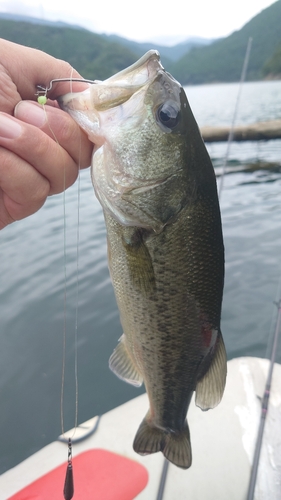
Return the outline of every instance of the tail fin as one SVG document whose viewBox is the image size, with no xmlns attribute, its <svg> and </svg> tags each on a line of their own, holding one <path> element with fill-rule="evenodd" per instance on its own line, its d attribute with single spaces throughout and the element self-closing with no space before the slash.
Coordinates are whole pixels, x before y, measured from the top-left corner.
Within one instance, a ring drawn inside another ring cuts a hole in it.
<svg viewBox="0 0 281 500">
<path fill-rule="evenodd" d="M 192 458 L 189 429 L 186 420 L 183 430 L 179 431 L 173 431 L 169 429 L 165 429 L 165 430 L 149 424 L 145 418 L 141 424 L 134 439 L 133 448 L 135 451 L 141 455 L 145 455 L 162 451 L 163 455 L 172 463 L 181 468 L 186 469 L 190 467 L 192 462 Z"/>
</svg>

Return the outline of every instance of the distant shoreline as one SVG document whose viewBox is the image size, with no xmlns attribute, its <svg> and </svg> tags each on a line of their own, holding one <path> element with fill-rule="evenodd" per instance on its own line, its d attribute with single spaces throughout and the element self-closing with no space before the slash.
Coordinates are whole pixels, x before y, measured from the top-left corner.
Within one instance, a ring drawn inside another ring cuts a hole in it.
<svg viewBox="0 0 281 500">
<path fill-rule="evenodd" d="M 264 122 L 259 122 L 241 126 L 243 125 L 236 126 L 232 131 L 233 137 L 233 141 L 241 142 L 244 141 L 265 141 L 275 139 L 281 139 L 281 119 L 277 120 L 273 120 Z M 209 143 L 214 142 L 224 142 L 228 140 L 231 129 L 225 126 L 205 126 L 200 129 L 204 141 Z"/>
<path fill-rule="evenodd" d="M 261 80 L 264 81 L 274 81 L 281 80 L 281 73 L 277 74 L 269 74 Z"/>
<path fill-rule="evenodd" d="M 211 81 L 213 82 L 208 81 L 197 83 L 184 83 L 180 82 L 183 87 L 187 87 L 205 85 L 209 85 L 230 84 L 237 84 L 241 83 L 237 80 L 231 81 L 226 81 L 222 80 L 220 81 Z M 267 75 L 266 77 L 259 79 L 247 80 L 244 82 L 245 84 L 250 83 L 261 82 L 280 81 L 281 79 L 281 74 L 277 74 L 279 75 Z"/>
</svg>

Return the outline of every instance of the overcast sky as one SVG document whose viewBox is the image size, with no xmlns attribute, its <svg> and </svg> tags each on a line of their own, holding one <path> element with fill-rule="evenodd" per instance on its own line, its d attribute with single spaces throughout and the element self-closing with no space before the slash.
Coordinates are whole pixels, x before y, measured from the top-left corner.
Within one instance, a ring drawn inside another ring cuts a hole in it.
<svg viewBox="0 0 281 500">
<path fill-rule="evenodd" d="M 233 1 L 221 0 L 142 0 L 138 1 L 130 0 L 78 0 L 77 2 L 69 0 L 0 0 L 0 12 L 8 12 L 18 14 L 23 14 L 46 19 L 63 21 L 83 26 L 97 33 L 114 33 L 138 41 L 157 41 L 165 38 L 167 42 L 176 42 L 191 36 L 198 36 L 206 38 L 214 38 L 226 36 L 239 29 L 248 21 L 262 10 L 275 2 L 271 0 L 237 0 Z"/>
</svg>

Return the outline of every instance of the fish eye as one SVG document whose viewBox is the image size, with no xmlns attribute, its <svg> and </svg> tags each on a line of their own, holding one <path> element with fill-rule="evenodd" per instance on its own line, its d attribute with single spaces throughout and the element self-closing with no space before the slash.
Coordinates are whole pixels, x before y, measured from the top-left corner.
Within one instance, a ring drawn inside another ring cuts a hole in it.
<svg viewBox="0 0 281 500">
<path fill-rule="evenodd" d="M 158 121 L 167 128 L 172 129 L 176 127 L 179 122 L 180 118 L 180 111 L 176 103 L 167 101 L 163 104 L 161 104 L 157 110 L 156 115 Z"/>
</svg>

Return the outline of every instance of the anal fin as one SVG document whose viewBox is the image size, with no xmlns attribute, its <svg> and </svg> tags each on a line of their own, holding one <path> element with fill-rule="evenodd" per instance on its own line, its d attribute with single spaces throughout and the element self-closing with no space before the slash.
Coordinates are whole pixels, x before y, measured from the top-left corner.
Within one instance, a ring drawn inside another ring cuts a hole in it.
<svg viewBox="0 0 281 500">
<path fill-rule="evenodd" d="M 142 385 L 143 381 L 142 377 L 138 371 L 126 347 L 125 342 L 125 338 L 123 334 L 120 339 L 119 343 L 113 352 L 109 360 L 109 365 L 110 369 L 114 372 L 116 376 L 125 381 L 139 388 Z"/>
<path fill-rule="evenodd" d="M 219 333 L 219 337 L 217 343 L 215 355 L 208 370 L 202 378 L 197 382 L 196 391 L 195 404 L 200 407 L 204 411 L 213 408 L 218 405 L 222 398 L 225 386 L 227 370 L 227 360 L 225 348 L 221 333 Z"/>
</svg>

